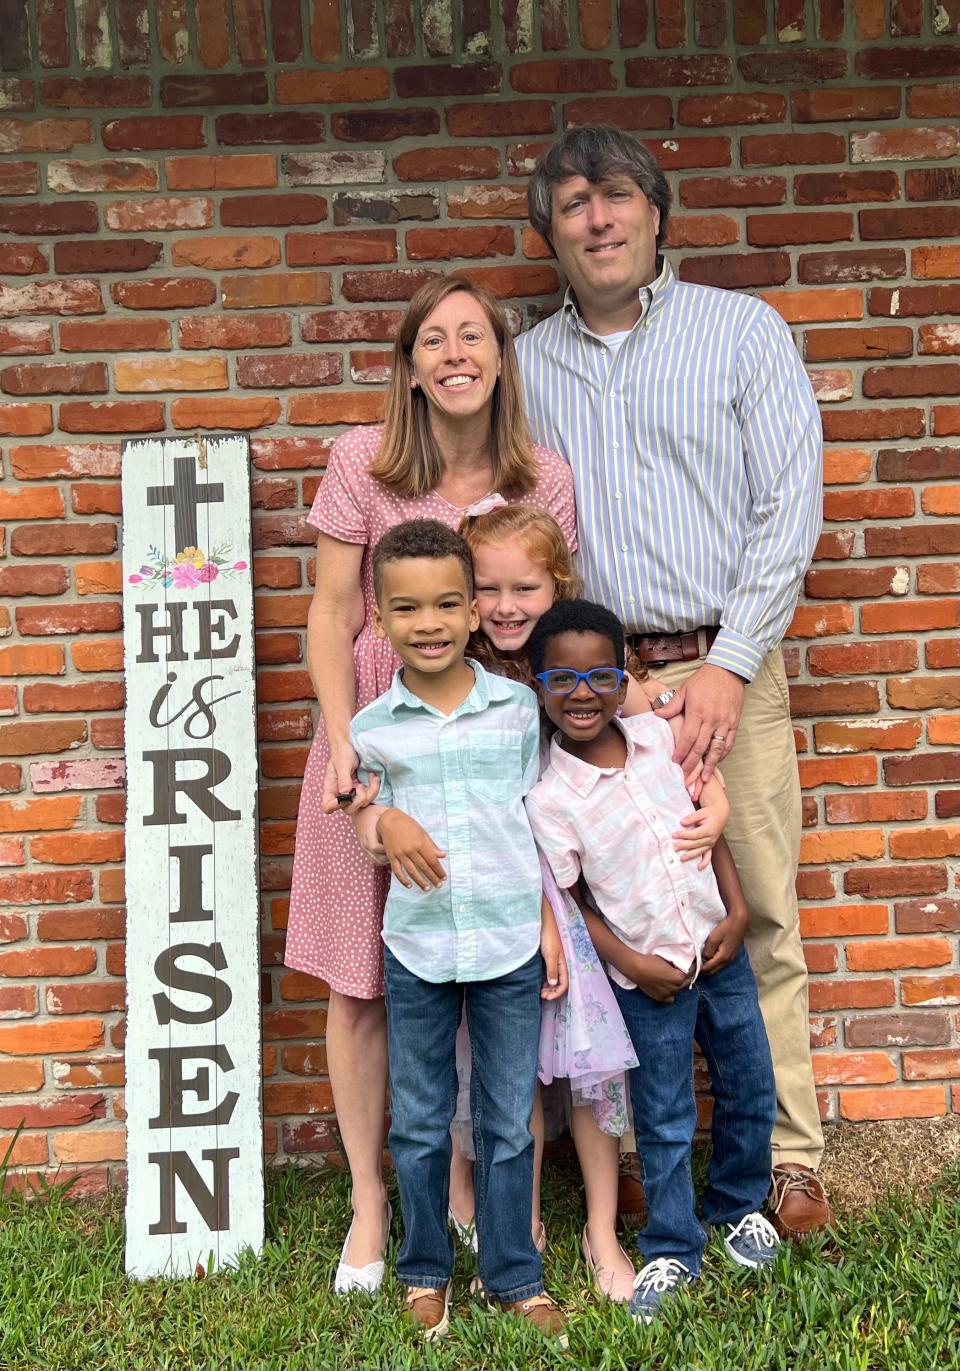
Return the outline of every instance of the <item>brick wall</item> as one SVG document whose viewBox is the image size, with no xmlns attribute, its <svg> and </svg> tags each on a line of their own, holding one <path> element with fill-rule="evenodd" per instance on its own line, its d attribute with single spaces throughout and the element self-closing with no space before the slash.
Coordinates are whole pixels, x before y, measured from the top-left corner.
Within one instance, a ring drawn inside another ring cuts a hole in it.
<svg viewBox="0 0 960 1371">
<path fill-rule="evenodd" d="M 960 435 L 960 60 L 958 0 L 650 0 L 462 0 L 193 0 L 8 0 L 0 40 L 0 451 L 0 674 L 0 1128 L 23 1127 L 12 1158 L 23 1169 L 80 1168 L 87 1191 L 103 1187 L 123 1157 L 123 805 L 119 444 L 124 435 L 249 428 L 253 447 L 260 712 L 266 1143 L 272 1155 L 321 1155 L 335 1146 L 324 1054 L 324 986 L 281 965 L 299 783 L 316 714 L 303 653 L 314 535 L 303 522 L 338 427 L 378 417 L 390 339 L 404 301 L 432 273 L 451 270 L 493 288 L 527 324 L 557 305 L 558 273 L 524 219 L 525 177 L 541 145 L 567 123 L 608 120 L 637 131 L 662 161 L 677 195 L 670 254 L 681 278 L 761 293 L 790 321 L 822 405 L 827 444 L 824 534 L 786 645 L 807 823 L 800 877 L 821 1108 L 828 1119 L 927 1116 L 960 1109 L 960 903 L 949 861 L 960 852 L 958 590 Z"/>
</svg>

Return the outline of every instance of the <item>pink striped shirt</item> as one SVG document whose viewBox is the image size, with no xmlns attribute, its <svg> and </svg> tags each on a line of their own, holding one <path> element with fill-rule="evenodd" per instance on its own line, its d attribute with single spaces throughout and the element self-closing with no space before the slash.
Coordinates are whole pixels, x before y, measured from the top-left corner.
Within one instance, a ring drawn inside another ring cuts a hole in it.
<svg viewBox="0 0 960 1371">
<path fill-rule="evenodd" d="M 702 947 L 711 930 L 727 916 L 711 866 L 700 872 L 695 861 L 681 862 L 671 835 L 680 829 L 680 820 L 693 810 L 680 767 L 672 761 L 674 742 L 669 724 L 651 712 L 613 720 L 625 735 L 628 755 L 623 768 L 597 768 L 562 749 L 556 735 L 551 744 L 549 766 L 525 801 L 535 838 L 561 886 L 572 887 L 582 872 L 598 909 L 617 938 L 641 955 L 658 955 L 685 972 L 695 960 L 699 971 Z M 636 986 L 611 965 L 608 975 L 626 989 Z"/>
</svg>

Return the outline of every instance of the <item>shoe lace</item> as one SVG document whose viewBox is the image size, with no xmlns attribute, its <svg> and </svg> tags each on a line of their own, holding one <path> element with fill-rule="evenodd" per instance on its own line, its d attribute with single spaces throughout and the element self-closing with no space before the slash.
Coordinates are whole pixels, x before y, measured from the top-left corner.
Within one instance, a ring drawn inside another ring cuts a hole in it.
<svg viewBox="0 0 960 1371">
<path fill-rule="evenodd" d="M 802 1192 L 812 1199 L 818 1201 L 822 1199 L 822 1185 L 813 1172 L 779 1170 L 774 1173 L 772 1190 L 773 1208 L 777 1211 L 788 1194 L 795 1192 Z"/>
<path fill-rule="evenodd" d="M 779 1245 L 776 1231 L 768 1221 L 758 1212 L 754 1212 L 745 1216 L 732 1230 L 730 1234 L 731 1240 L 741 1237 L 754 1241 L 757 1245 L 773 1249 Z"/>
<path fill-rule="evenodd" d="M 442 1295 L 443 1291 L 432 1287 L 408 1287 L 404 1302 L 407 1307 L 412 1307 L 420 1298 L 436 1296 L 438 1293 Z"/>
<path fill-rule="evenodd" d="M 527 1300 L 523 1301 L 522 1306 L 524 1313 L 536 1308 L 546 1308 L 555 1311 L 558 1307 L 552 1297 L 544 1292 L 533 1296 Z"/>
<path fill-rule="evenodd" d="M 661 1294 L 674 1288 L 689 1275 L 688 1269 L 676 1259 L 659 1258 L 650 1262 L 637 1276 L 634 1289 L 645 1296 L 651 1293 Z"/>
</svg>

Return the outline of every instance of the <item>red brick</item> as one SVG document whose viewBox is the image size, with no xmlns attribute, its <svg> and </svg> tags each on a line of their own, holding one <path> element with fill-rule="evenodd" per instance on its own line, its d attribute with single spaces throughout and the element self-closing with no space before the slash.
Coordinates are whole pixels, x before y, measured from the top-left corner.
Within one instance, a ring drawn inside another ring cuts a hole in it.
<svg viewBox="0 0 960 1371">
<path fill-rule="evenodd" d="M 316 304 L 329 304 L 332 298 L 330 273 L 303 271 L 295 274 L 283 273 L 251 274 L 241 277 L 221 277 L 221 302 L 224 309 L 242 309 L 269 308 Z"/>
<path fill-rule="evenodd" d="M 897 932 L 907 934 L 944 932 L 949 933 L 960 932 L 960 900 L 948 898 L 922 899 L 898 902 L 895 906 L 895 923 Z"/>
<path fill-rule="evenodd" d="M 100 402 L 77 402 L 61 403 L 59 411 L 59 425 L 64 431 L 74 433 L 130 433 L 162 431 L 165 427 L 164 406 L 159 402 L 112 401 Z"/>
<path fill-rule="evenodd" d="M 58 595 L 68 588 L 69 579 L 65 567 L 53 565 L 39 565 L 32 567 L 22 567 L 12 566 L 0 567 L 0 595 L 13 596 L 27 596 Z"/>
<path fill-rule="evenodd" d="M 937 864 L 914 866 L 870 867 L 845 871 L 843 881 L 845 893 L 872 898 L 892 898 L 909 896 L 941 894 L 946 888 L 947 881 L 945 867 Z"/>
<path fill-rule="evenodd" d="M 867 556 L 934 556 L 960 553 L 960 530 L 951 526 L 935 527 L 909 526 L 898 528 L 892 527 L 867 528 L 864 532 L 865 551 Z"/>
<path fill-rule="evenodd" d="M 510 71 L 510 84 L 515 91 L 526 94 L 565 93 L 586 91 L 615 90 L 618 86 L 610 60 L 597 58 L 572 60 L 551 59 L 525 62 L 514 65 Z"/>
<path fill-rule="evenodd" d="M 864 605 L 861 611 L 861 627 L 864 632 L 883 632 L 921 631 L 956 628 L 960 623 L 960 605 L 949 600 L 912 603 Z"/>
<path fill-rule="evenodd" d="M 514 232 L 512 228 L 480 225 L 475 227 L 408 230 L 404 239 L 409 260 L 450 260 L 456 258 L 478 258 L 513 254 L 515 250 Z"/>
<path fill-rule="evenodd" d="M 740 236 L 739 225 L 730 216 L 718 215 L 692 215 L 671 217 L 667 231 L 666 246 L 671 247 L 710 246 L 722 246 L 738 242 Z"/>
<path fill-rule="evenodd" d="M 681 280 L 723 288 L 741 290 L 753 287 L 767 287 L 784 283 L 790 278 L 791 266 L 788 254 L 751 252 L 744 254 L 732 254 L 706 255 L 699 253 L 692 257 L 681 259 L 677 273 Z"/>
<path fill-rule="evenodd" d="M 921 238 L 948 238 L 960 235 L 960 207 L 926 205 L 912 208 L 863 210 L 859 212 L 860 236 L 864 241 Z"/>
<path fill-rule="evenodd" d="M 894 172 L 877 171 L 873 172 L 852 172 L 801 174 L 794 177 L 794 200 L 799 205 L 841 204 L 897 200 L 900 195 L 899 176 Z"/>
<path fill-rule="evenodd" d="M 171 413 L 174 427 L 178 429 L 204 428 L 209 429 L 251 429 L 274 423 L 280 416 L 280 401 L 274 398 L 245 397 L 212 397 L 208 398 L 180 398 L 172 402 Z"/>
<path fill-rule="evenodd" d="M 261 72 L 223 74 L 169 75 L 160 78 L 160 104 L 168 108 L 196 106 L 205 107 L 220 105 L 260 105 L 268 103 L 269 94 L 266 75 Z"/>
<path fill-rule="evenodd" d="M 883 673 L 915 669 L 918 664 L 918 649 L 915 641 L 879 641 L 828 645 L 813 645 L 807 649 L 807 667 L 812 676 L 838 676 Z"/>
<path fill-rule="evenodd" d="M 378 263 L 397 261 L 397 233 L 393 230 L 368 230 L 360 232 L 339 232 L 328 229 L 320 233 L 297 233 L 286 235 L 286 259 L 289 266 Z M 512 232 L 505 230 L 510 239 L 509 253 L 513 251 Z"/>
<path fill-rule="evenodd" d="M 684 169 L 728 166 L 732 164 L 731 140 L 727 137 L 683 137 L 660 139 L 642 139 L 643 144 L 655 157 L 662 170 Z"/>
<path fill-rule="evenodd" d="M 960 118 L 960 89 L 956 82 L 934 85 L 918 85 L 907 89 L 907 112 L 911 118 Z"/>
<path fill-rule="evenodd" d="M 90 120 L 85 118 L 48 118 L 25 120 L 6 118 L 0 134 L 0 152 L 57 152 L 68 151 L 78 144 L 86 144 L 93 142 L 93 126 Z"/>
<path fill-rule="evenodd" d="M 960 177 L 955 167 L 940 167 L 906 171 L 905 179 L 907 198 L 914 201 L 921 200 L 946 200 L 960 198 Z"/>
<path fill-rule="evenodd" d="M 45 274 L 49 269 L 48 259 L 36 244 L 0 243 L 0 271 L 6 274 L 23 276 Z"/>
<path fill-rule="evenodd" d="M 923 1051 L 906 1051 L 901 1054 L 901 1060 L 904 1080 L 935 1080 L 960 1076 L 960 1049 L 934 1049 Z"/>
<path fill-rule="evenodd" d="M 960 1004 L 960 976 L 956 975 L 938 976 L 904 976 L 901 980 L 901 1000 L 905 1006 L 919 1004 L 952 1005 Z"/>
<path fill-rule="evenodd" d="M 565 127 L 599 124 L 613 124 L 619 128 L 634 130 L 667 129 L 672 127 L 672 103 L 669 96 L 646 94 L 635 96 L 620 95 L 583 98 L 567 102 L 563 111 L 563 123 Z"/>
<path fill-rule="evenodd" d="M 925 428 L 925 415 L 922 409 L 909 407 L 896 409 L 877 409 L 832 411 L 823 416 L 824 437 L 829 441 L 863 441 L 893 439 L 924 436 Z M 882 501 L 882 506 L 890 509 L 891 513 L 876 515 L 872 517 L 901 517 L 894 512 L 896 502 Z"/>
<path fill-rule="evenodd" d="M 17 643 L 7 646 L 0 646 L 0 675 L 7 676 L 64 675 L 65 667 L 63 648 L 58 645 L 48 644 Z M 6 806 L 0 803 L 0 831 L 4 831 L 3 813 Z"/>
<path fill-rule="evenodd" d="M 844 52 L 833 49 L 820 49 L 803 48 L 776 52 L 756 53 L 738 57 L 738 67 L 741 74 L 748 81 L 769 84 L 782 84 L 800 81 L 814 83 L 842 78 L 847 75 L 847 59 Z"/>
<path fill-rule="evenodd" d="M 338 385 L 342 378 L 342 360 L 335 354 L 313 353 L 301 354 L 285 353 L 277 356 L 252 355 L 237 357 L 235 375 L 237 384 L 243 387 L 264 387 L 272 389 L 294 386 L 322 385 Z"/>
<path fill-rule="evenodd" d="M 129 320 L 118 318 L 93 320 L 66 320 L 59 326 L 59 343 L 61 351 L 70 352 L 129 351 L 170 349 L 170 325 L 165 319 Z"/>
<path fill-rule="evenodd" d="M 119 629 L 121 625 L 120 604 L 92 603 L 85 605 L 27 606 L 17 607 L 17 628 L 22 635 L 77 634 L 87 632 L 100 632 Z"/>
<path fill-rule="evenodd" d="M 936 355 L 953 355 L 960 354 L 960 325 L 950 323 L 921 325 L 918 331 L 918 351 L 923 354 Z"/>
<path fill-rule="evenodd" d="M 345 300 L 356 302 L 409 300 L 420 286 L 437 276 L 437 272 L 428 269 L 401 268 L 396 270 L 372 271 L 344 271 L 341 282 L 341 294 Z M 518 269 L 527 273 L 528 269 Z"/>
<path fill-rule="evenodd" d="M 885 844 L 883 832 L 866 828 L 865 830 L 822 831 L 805 833 L 801 839 L 800 865 L 821 865 L 862 860 L 873 861 L 885 856 Z"/>
<path fill-rule="evenodd" d="M 203 349 L 212 348 L 235 349 L 250 347 L 285 347 L 291 343 L 291 321 L 288 315 L 264 315 L 248 317 L 201 316 L 182 319 L 178 323 L 180 347 L 187 349 Z"/>
<path fill-rule="evenodd" d="M 894 1005 L 896 998 L 895 980 L 885 977 L 846 981 L 812 981 L 809 987 L 809 1006 L 812 1013 L 838 1009 L 876 1008 Z"/>
<path fill-rule="evenodd" d="M 392 160 L 394 172 L 399 180 L 413 182 L 424 181 L 435 184 L 470 179 L 487 179 L 497 176 L 500 170 L 500 155 L 497 148 L 465 147 L 436 147 L 417 148 L 395 155 Z"/>
<path fill-rule="evenodd" d="M 49 363 L 21 364 L 0 369 L 0 388 L 7 393 L 17 395 L 35 395 L 85 393 L 104 393 L 107 388 L 106 368 L 101 362 L 67 364 Z M 20 517 L 33 517 L 28 514 Z"/>
<path fill-rule="evenodd" d="M 892 750 L 914 747 L 920 738 L 920 721 L 912 719 L 879 719 L 874 721 L 852 722 L 836 721 L 819 723 L 814 726 L 814 735 L 817 751 L 830 753 L 875 750 Z"/>
<path fill-rule="evenodd" d="M 960 592 L 960 565 L 953 563 L 951 564 L 934 564 L 918 567 L 916 585 L 917 591 L 922 594 L 948 594 Z M 953 665 L 953 662 L 941 662 L 940 665 Z"/>
<path fill-rule="evenodd" d="M 831 213 L 795 213 L 747 215 L 747 239 L 754 246 L 766 247 L 797 243 L 824 242 L 853 239 L 854 227 L 852 214 L 835 212 Z"/>
<path fill-rule="evenodd" d="M 888 931 L 888 913 L 885 905 L 832 905 L 819 908 L 803 908 L 800 912 L 801 937 L 806 938 L 835 938 L 862 935 L 883 935 Z"/>
<path fill-rule="evenodd" d="M 89 193 L 125 191 L 156 191 L 159 186 L 159 177 L 156 165 L 143 158 L 93 160 L 87 159 L 56 159 L 47 164 L 47 178 L 50 189 L 58 193 Z"/>
<path fill-rule="evenodd" d="M 40 947 L 0 953 L 0 975 L 15 978 L 87 975 L 96 968 L 96 951 L 92 948 Z M 63 839 L 36 839 L 35 843 L 48 841 L 60 843 L 68 840 Z"/>
<path fill-rule="evenodd" d="M 786 178 L 777 176 L 732 176 L 728 177 L 689 177 L 680 182 L 679 203 L 685 206 L 695 208 L 712 207 L 734 207 L 758 205 L 778 205 L 784 203 L 786 196 Z"/>
<path fill-rule="evenodd" d="M 899 1088 L 889 1086 L 881 1090 L 839 1090 L 839 1106 L 841 1118 L 853 1121 L 938 1117 L 947 1113 L 943 1086 Z"/>
<path fill-rule="evenodd" d="M 512 101 L 498 100 L 491 103 L 449 105 L 445 112 L 447 131 L 455 137 L 508 137 L 513 135 L 552 134 L 555 130 L 554 106 L 550 101 Z"/>
<path fill-rule="evenodd" d="M 804 638 L 828 636 L 848 632 L 852 629 L 854 620 L 853 610 L 849 606 L 839 605 L 807 606 L 802 605 L 797 607 L 790 625 L 786 633 L 786 638 Z"/>
<path fill-rule="evenodd" d="M 277 99 L 280 104 L 340 103 L 363 101 L 375 101 L 388 99 L 390 94 L 388 73 L 384 68 L 359 66 L 331 71 L 303 70 L 279 72 L 277 76 Z"/>
<path fill-rule="evenodd" d="M 204 124 L 203 117 L 190 115 L 166 116 L 144 115 L 112 120 L 104 123 L 101 134 L 103 145 L 109 150 L 160 150 L 176 148 L 202 148 L 205 144 Z"/>
<path fill-rule="evenodd" d="M 793 119 L 801 123 L 855 120 L 896 119 L 901 114 L 901 89 L 897 86 L 885 87 L 868 87 L 840 89 L 835 87 L 820 88 L 816 87 L 793 92 L 791 96 Z"/>
<path fill-rule="evenodd" d="M 215 135 L 218 144 L 228 146 L 274 144 L 286 147 L 293 145 L 315 145 L 324 141 L 325 116 L 321 114 L 285 111 L 248 114 L 229 114 L 217 116 L 215 120 Z"/>
<path fill-rule="evenodd" d="M 873 315 L 900 317 L 921 316 L 931 314 L 954 313 L 960 311 L 960 286 L 933 286 L 905 287 L 901 289 L 876 287 L 869 291 L 869 312 Z"/>
<path fill-rule="evenodd" d="M 877 780 L 877 760 L 872 757 L 848 756 L 824 756 L 815 758 L 800 758 L 798 763 L 802 788 L 808 789 L 827 784 L 835 784 L 851 786 L 874 785 Z"/>
<path fill-rule="evenodd" d="M 553 266 L 495 267 L 469 267 L 457 268 L 452 274 L 484 288 L 500 298 L 508 298 L 532 295 L 551 295 L 559 289 L 559 279 Z M 344 285 L 343 292 L 346 298 L 350 298 Z"/>
<path fill-rule="evenodd" d="M 949 939 L 942 937 L 916 938 L 900 937 L 893 941 L 871 942 L 866 941 L 847 944 L 846 955 L 848 968 L 853 971 L 895 970 L 907 967 L 927 967 L 947 965 L 952 959 L 952 949 Z"/>
<path fill-rule="evenodd" d="M 0 1017 L 7 1020 L 34 1017 L 38 1011 L 38 1001 L 37 988 L 33 986 L 20 986 L 0 985 Z M 0 1105 L 0 1121 L 5 1115 L 4 1108 Z M 4 974 L 0 969 L 0 975 Z M 7 1119 L 11 1116 L 6 1114 Z"/>
<path fill-rule="evenodd" d="M 953 405 L 949 406 L 934 406 L 932 414 L 931 432 L 937 436 L 955 435 L 960 434 L 960 405 Z"/>
<path fill-rule="evenodd" d="M 928 363 L 920 366 L 898 366 L 870 368 L 863 375 L 863 393 L 865 397 L 883 398 L 919 397 L 933 395 L 953 395 L 960 391 L 960 363 L 954 364 L 949 363 L 937 364 Z"/>
<path fill-rule="evenodd" d="M 796 276 L 801 283 L 817 285 L 840 284 L 878 279 L 894 279 L 906 274 L 906 253 L 900 249 L 886 248 L 867 251 L 850 250 L 821 253 L 799 254 Z"/>
<path fill-rule="evenodd" d="M 9 195 L 13 196 L 38 194 L 39 186 L 39 168 L 36 162 L 9 162 L 0 166 L 0 195 Z"/>
<path fill-rule="evenodd" d="M 146 76 L 120 75 L 70 77 L 66 76 L 42 77 L 40 83 L 40 98 L 43 105 L 76 109 L 83 108 L 129 108 L 149 106 L 152 97 L 150 77 Z"/>
<path fill-rule="evenodd" d="M 277 168 L 275 154 L 259 153 L 211 156 L 203 155 L 166 158 L 165 163 L 167 186 L 172 190 L 183 190 L 267 188 L 277 185 Z"/>
<path fill-rule="evenodd" d="M 62 274 L 83 273 L 114 273 L 145 270 L 160 261 L 163 253 L 162 243 L 141 239 L 129 240 L 97 240 L 85 242 L 62 242 L 55 245 L 54 252 L 56 270 Z"/>
<path fill-rule="evenodd" d="M 793 684 L 789 687 L 791 711 L 794 718 L 841 714 L 845 715 L 875 713 L 880 709 L 879 690 L 874 682 L 832 682 L 825 684 Z"/>
<path fill-rule="evenodd" d="M 912 828 L 892 832 L 890 836 L 890 855 L 895 858 L 914 859 L 946 857 L 960 855 L 960 827 L 953 825 L 944 825 L 937 828 Z"/>
<path fill-rule="evenodd" d="M 213 201 L 208 197 L 197 196 L 191 197 L 156 196 L 148 198 L 114 201 L 107 205 L 104 212 L 105 222 L 110 229 L 123 232 L 166 231 L 177 229 L 200 229 L 210 227 L 213 222 Z"/>
<path fill-rule="evenodd" d="M 678 101 L 677 118 L 681 125 L 704 127 L 766 123 L 779 123 L 785 120 L 787 112 L 786 100 L 783 96 L 763 93 L 745 93 L 729 94 L 718 93 L 708 96 L 685 96 Z"/>
<path fill-rule="evenodd" d="M 932 669 L 945 668 L 954 668 L 960 666 L 960 643 L 954 640 L 945 639 L 929 641 L 925 646 L 925 661 L 927 666 Z M 921 567 L 918 571 L 918 582 L 923 569 Z"/>
<path fill-rule="evenodd" d="M 641 57 L 627 59 L 625 67 L 626 85 L 650 90 L 674 87 L 698 87 L 729 84 L 733 78 L 732 63 L 728 57 L 717 55 L 689 55 L 645 58 Z"/>
<path fill-rule="evenodd" d="M 846 159 L 846 143 L 841 135 L 833 133 L 786 133 L 782 134 L 746 135 L 740 138 L 741 159 L 744 166 L 758 165 L 783 166 L 841 163 Z"/>
<path fill-rule="evenodd" d="M 804 332 L 804 356 L 808 361 L 819 362 L 843 359 L 866 360 L 889 356 L 902 357 L 911 355 L 913 346 L 913 331 L 907 327 L 878 327 L 838 329 L 837 328 L 809 329 Z"/>
<path fill-rule="evenodd" d="M 130 309 L 152 309 L 163 310 L 193 308 L 212 305 L 216 299 L 217 293 L 214 281 L 198 278 L 153 278 L 149 280 L 116 283 L 111 286 L 111 296 L 116 303 Z"/>
<path fill-rule="evenodd" d="M 844 491 L 834 490 L 827 492 L 824 497 L 824 518 L 828 521 L 843 521 L 910 517 L 915 511 L 915 499 L 913 490 L 901 488 Z M 826 576 L 839 576 L 841 586 L 843 573 L 821 573 Z M 850 585 L 856 585 L 859 578 L 854 574 Z M 869 574 L 865 579 L 868 585 L 870 580 Z"/>
<path fill-rule="evenodd" d="M 53 338 L 51 326 L 47 324 L 22 321 L 20 322 L 0 322 L 0 355 L 39 355 L 48 354 L 53 351 Z"/>
<path fill-rule="evenodd" d="M 44 1082 L 44 1070 L 42 1061 L 23 1061 L 12 1060 L 0 1063 L 0 1094 L 19 1094 L 39 1090 Z"/>
<path fill-rule="evenodd" d="M 104 1033 L 103 1022 L 97 1019 L 78 1019 L 74 1020 L 56 1020 L 41 1024 L 21 1024 L 14 1026 L 0 1025 L 0 1050 L 14 1056 L 30 1056 L 55 1052 L 86 1051 L 102 1045 Z"/>
<path fill-rule="evenodd" d="M 804 584 L 807 595 L 815 599 L 848 599 L 905 593 L 909 586 L 909 569 L 905 567 L 890 566 L 866 567 L 846 567 L 839 569 L 815 569 L 807 573 Z"/>
<path fill-rule="evenodd" d="M 885 1084 L 898 1079 L 897 1067 L 891 1057 L 884 1053 L 855 1053 L 846 1052 L 833 1054 L 816 1053 L 813 1058 L 814 1077 L 817 1085 L 841 1085 Z"/>
<path fill-rule="evenodd" d="M 118 392 L 135 392 L 188 391 L 225 389 L 228 385 L 227 364 L 223 358 L 214 357 L 192 358 L 172 356 L 129 359 L 118 359 L 114 364 L 114 384 Z"/>
<path fill-rule="evenodd" d="M 332 114 L 331 119 L 331 135 L 341 141 L 380 144 L 402 138 L 425 138 L 438 134 L 440 130 L 440 115 L 438 111 L 430 108 L 395 108 L 380 110 L 357 110 Z"/>
</svg>

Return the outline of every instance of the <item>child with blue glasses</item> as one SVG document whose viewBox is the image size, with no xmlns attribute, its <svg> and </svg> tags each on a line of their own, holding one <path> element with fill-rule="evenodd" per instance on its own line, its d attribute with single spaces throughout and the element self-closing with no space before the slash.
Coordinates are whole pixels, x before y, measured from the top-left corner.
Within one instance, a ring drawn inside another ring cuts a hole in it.
<svg viewBox="0 0 960 1371">
<path fill-rule="evenodd" d="M 646 1263 L 636 1279 L 630 1307 L 637 1319 L 650 1323 L 661 1301 L 698 1276 L 707 1235 L 695 1216 L 690 1149 L 697 1121 L 691 1062 L 694 1040 L 704 1052 L 713 1087 L 712 1154 L 703 1205 L 704 1222 L 722 1233 L 727 1257 L 746 1268 L 770 1265 L 780 1239 L 759 1211 L 769 1188 L 772 1130 L 777 1108 L 772 1065 L 752 972 L 742 943 L 749 916 L 729 850 L 721 839 L 707 868 L 678 860 L 671 835 L 691 807 L 681 769 L 672 760 L 673 738 L 669 725 L 649 710 L 624 718 L 618 713 L 626 692 L 624 627 L 613 613 L 584 600 L 555 604 L 539 621 L 529 639 L 529 654 L 544 711 L 555 728 L 548 767 L 525 801 L 533 832 L 561 887 L 575 889 L 582 877 L 599 914 L 581 905 L 597 951 L 604 958 L 639 1062 L 629 1073 L 638 1149 L 643 1166 L 649 1220 L 638 1241 Z"/>
</svg>

